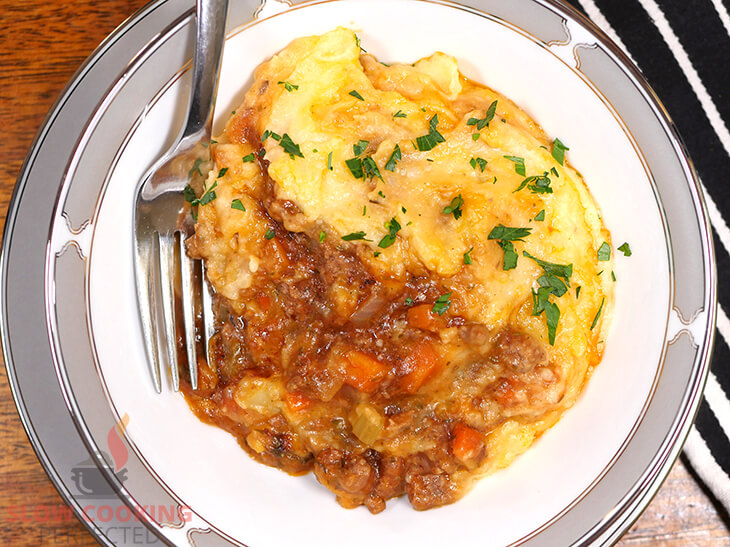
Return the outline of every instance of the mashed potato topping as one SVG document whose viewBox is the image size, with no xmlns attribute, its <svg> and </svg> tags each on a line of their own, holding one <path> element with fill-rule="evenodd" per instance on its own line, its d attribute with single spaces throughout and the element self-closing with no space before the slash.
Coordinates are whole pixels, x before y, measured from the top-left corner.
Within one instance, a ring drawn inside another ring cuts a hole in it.
<svg viewBox="0 0 730 547">
<path fill-rule="evenodd" d="M 385 500 L 405 493 L 418 510 L 452 502 L 463 494 L 474 478 L 509 464 L 573 404 L 591 370 L 601 359 L 604 322 L 612 300 L 611 243 L 597 208 L 580 175 L 565 161 L 567 146 L 546 136 L 538 125 L 507 98 L 460 75 L 455 58 L 438 52 L 413 64 L 385 64 L 362 52 L 354 32 L 340 28 L 324 35 L 298 39 L 258 68 L 252 88 L 211 148 L 215 165 L 198 194 L 196 235 L 187 242 L 192 255 L 203 259 L 221 311 L 219 331 L 213 342 L 215 361 L 202 365 L 202 388 L 187 395 L 198 415 L 233 432 L 253 457 L 291 472 L 313 472 L 348 507 L 365 504 L 373 513 L 384 509 Z"/>
</svg>

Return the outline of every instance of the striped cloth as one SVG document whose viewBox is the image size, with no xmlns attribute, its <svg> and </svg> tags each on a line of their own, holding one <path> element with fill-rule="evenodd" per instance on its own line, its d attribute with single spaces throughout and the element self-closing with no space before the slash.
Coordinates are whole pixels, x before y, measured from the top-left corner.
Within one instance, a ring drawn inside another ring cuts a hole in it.
<svg viewBox="0 0 730 547">
<path fill-rule="evenodd" d="M 634 60 L 664 104 L 682 136 L 703 185 L 712 228 L 717 261 L 719 297 L 716 344 L 705 394 L 695 423 L 684 448 L 684 457 L 720 503 L 730 512 L 730 319 L 730 231 L 726 219 L 730 219 L 730 61 L 730 0 L 565 0 L 594 21 Z"/>
</svg>

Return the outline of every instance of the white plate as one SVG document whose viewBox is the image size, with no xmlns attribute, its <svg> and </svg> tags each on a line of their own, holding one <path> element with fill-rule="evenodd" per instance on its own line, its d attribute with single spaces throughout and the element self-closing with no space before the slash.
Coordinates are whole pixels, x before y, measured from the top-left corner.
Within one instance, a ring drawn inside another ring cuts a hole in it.
<svg viewBox="0 0 730 547">
<path fill-rule="evenodd" d="M 129 416 L 126 438 L 129 460 L 118 468 L 109 460 L 101 466 L 124 500 L 142 506 L 187 508 L 182 514 L 154 515 L 148 527 L 175 544 L 229 542 L 253 545 L 371 545 L 374 541 L 438 546 L 451 541 L 478 541 L 480 545 L 581 543 L 612 540 L 625 530 L 659 485 L 677 454 L 695 411 L 707 369 L 714 314 L 714 271 L 706 221 L 696 180 L 672 128 L 636 71 L 589 24 L 564 8 L 540 0 L 475 1 L 479 10 L 450 3 L 413 0 L 335 0 L 290 6 L 270 1 L 258 19 L 248 24 L 253 2 L 232 2 L 216 121 L 218 129 L 241 100 L 255 66 L 299 36 L 325 32 L 339 25 L 355 29 L 368 51 L 385 61 L 414 61 L 438 49 L 456 56 L 465 75 L 493 87 L 522 106 L 545 130 L 570 146 L 569 160 L 584 176 L 616 244 L 629 240 L 634 256 L 616 259 L 616 308 L 604 358 L 575 407 L 509 468 L 485 479 L 458 503 L 419 514 L 402 500 L 391 502 L 384 513 L 373 517 L 364 509 L 345 511 L 312 476 L 294 478 L 251 461 L 229 434 L 198 422 L 180 395 L 154 393 L 142 345 L 132 271 L 132 216 L 136 183 L 177 134 L 187 98 L 188 75 L 183 68 L 188 57 L 192 27 L 189 16 L 171 17 L 178 2 L 158 2 L 127 25 L 132 31 L 153 16 L 171 23 L 111 84 L 70 150 L 55 209 L 43 220 L 51 224 L 45 263 L 45 315 L 62 392 L 91 454 L 110 451 L 109 431 L 122 415 Z M 24 281 L 13 275 L 13 243 L 27 236 L 17 228 L 27 190 L 20 188 L 6 232 L 3 274 L 5 292 Z M 5 336 L 5 348 L 22 414 L 25 403 L 18 388 L 23 379 L 11 349 L 29 346 L 33 339 Z M 5 335 L 17 317 L 10 300 L 3 301 Z M 30 165 L 20 179 L 30 182 L 42 166 Z M 102 539 L 109 535 L 98 522 L 96 534 Z M 99 63 L 110 52 L 96 53 Z"/>
</svg>

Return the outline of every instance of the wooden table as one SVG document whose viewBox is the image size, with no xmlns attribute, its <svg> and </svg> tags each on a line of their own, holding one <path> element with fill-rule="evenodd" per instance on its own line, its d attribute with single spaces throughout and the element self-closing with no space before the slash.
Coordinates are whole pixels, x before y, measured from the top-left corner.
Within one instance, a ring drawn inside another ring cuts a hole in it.
<svg viewBox="0 0 730 547">
<path fill-rule="evenodd" d="M 143 5 L 146 0 L 76 0 L 72 2 L 53 0 L 0 0 L 1 25 L 0 32 L 0 82 L 0 126 L 4 132 L 0 147 L 4 167 L 0 172 L 0 221 L 4 222 L 10 196 L 22 163 L 34 136 L 48 110 L 68 79 L 105 36 Z M 39 464 L 22 428 L 12 400 L 4 368 L 0 372 L 0 443 L 2 454 L 0 465 L 0 545 L 27 546 L 96 545 L 95 541 L 80 523 L 73 519 L 53 526 L 41 525 L 31 519 L 18 519 L 17 506 L 58 506 L 64 504 Z M 703 492 L 682 462 L 678 462 L 661 490 L 642 517 L 618 545 L 704 546 L 730 545 L 730 531 L 707 496 Z"/>
</svg>

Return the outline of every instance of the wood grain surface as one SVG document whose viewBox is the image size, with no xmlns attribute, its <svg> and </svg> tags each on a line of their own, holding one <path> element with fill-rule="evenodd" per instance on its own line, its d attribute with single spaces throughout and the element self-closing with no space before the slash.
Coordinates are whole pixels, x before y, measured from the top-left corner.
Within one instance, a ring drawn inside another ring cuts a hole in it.
<svg viewBox="0 0 730 547">
<path fill-rule="evenodd" d="M 82 62 L 109 33 L 144 4 L 145 0 L 76 0 L 72 2 L 53 0 L 0 0 L 0 82 L 0 126 L 4 134 L 0 144 L 0 156 L 4 165 L 0 172 L 0 220 L 3 225 L 11 193 L 23 161 L 35 134 L 60 91 Z M 41 523 L 34 516 L 34 508 L 55 512 L 66 507 L 41 467 L 23 430 L 14 405 L 4 367 L 0 371 L 0 519 L 0 545 L 17 546 L 89 546 L 97 544 L 83 526 L 72 517 L 51 524 Z M 669 477 L 647 510 L 619 544 L 625 546 L 705 546 L 730 545 L 730 532 L 721 515 L 680 460 L 674 467 Z"/>
</svg>

